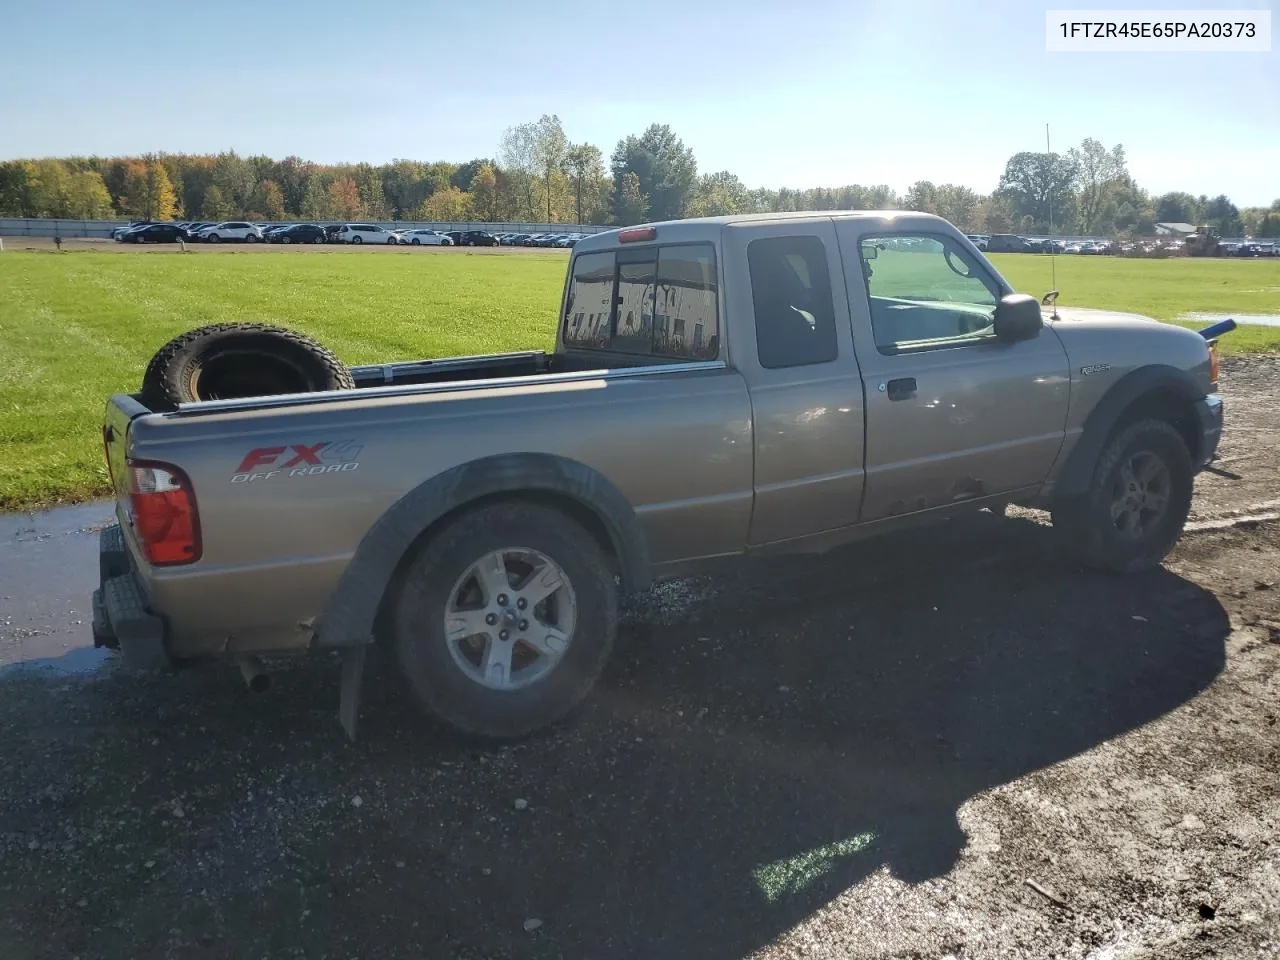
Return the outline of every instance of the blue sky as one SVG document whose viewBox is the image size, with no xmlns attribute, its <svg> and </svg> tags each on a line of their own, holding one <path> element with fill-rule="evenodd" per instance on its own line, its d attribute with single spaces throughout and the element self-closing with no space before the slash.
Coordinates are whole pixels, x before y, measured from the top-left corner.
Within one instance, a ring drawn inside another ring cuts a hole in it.
<svg viewBox="0 0 1280 960">
<path fill-rule="evenodd" d="M 1268 204 L 1280 195 L 1280 48 L 1253 54 L 1062 54 L 1045 52 L 1045 9 L 1111 7 L 1095 2 L 882 0 L 841 2 L 708 0 L 627 2 L 563 0 L 404 0 L 378 3 L 221 0 L 218 4 L 63 0 L 42 4 L 3 0 L 5 84 L 0 90 L 0 158 L 77 154 L 236 151 L 328 161 L 455 160 L 494 155 L 503 128 L 548 113 L 558 113 L 571 140 L 594 142 L 608 155 L 619 138 L 665 121 L 694 149 L 701 171 L 731 169 L 751 187 L 887 183 L 900 190 L 921 177 L 990 191 L 1012 152 L 1043 149 L 1046 120 L 1058 150 L 1089 136 L 1126 147 L 1133 175 L 1149 190 L 1229 195 L 1240 205 Z M 1162 0 L 1160 8 L 1274 9 L 1266 0 L 1184 3 Z"/>
</svg>

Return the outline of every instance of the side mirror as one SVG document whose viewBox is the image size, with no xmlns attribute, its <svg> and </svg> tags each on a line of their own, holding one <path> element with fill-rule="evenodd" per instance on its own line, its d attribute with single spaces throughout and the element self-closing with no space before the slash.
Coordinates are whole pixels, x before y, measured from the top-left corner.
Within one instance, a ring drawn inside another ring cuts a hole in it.
<svg viewBox="0 0 1280 960">
<path fill-rule="evenodd" d="M 1043 325 L 1040 303 L 1031 295 L 1014 293 L 1003 297 L 996 307 L 993 323 L 996 338 L 1006 342 L 1016 342 L 1033 338 L 1038 334 Z"/>
</svg>

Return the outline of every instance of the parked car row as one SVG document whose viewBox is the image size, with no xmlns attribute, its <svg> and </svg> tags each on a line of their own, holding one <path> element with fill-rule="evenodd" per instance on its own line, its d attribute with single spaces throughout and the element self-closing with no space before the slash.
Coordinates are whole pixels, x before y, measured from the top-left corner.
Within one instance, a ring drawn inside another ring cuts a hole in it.
<svg viewBox="0 0 1280 960">
<path fill-rule="evenodd" d="M 370 223 L 294 223 L 272 224 L 242 220 L 217 222 L 183 221 L 171 223 L 166 222 L 136 221 L 112 231 L 112 238 L 125 243 L 174 242 L 315 243 L 329 243 L 431 246 L 488 246 L 511 245 L 566 248 L 574 246 L 586 234 L 535 234 L 493 233 L 481 230 L 444 232 L 427 228 L 392 228 Z"/>
<path fill-rule="evenodd" d="M 1053 238 L 1030 238 L 1017 235 L 1003 234 L 989 235 L 976 234 L 967 236 L 978 249 L 987 252 L 1063 253 L 1073 255 L 1108 255 L 1150 257 L 1170 256 L 1185 252 L 1185 242 L 1180 239 L 1155 239 L 1130 241 L 1092 240 L 1065 240 Z M 1280 247 L 1271 242 L 1248 242 L 1222 244 L 1222 256 L 1251 257 L 1280 256 Z"/>
<path fill-rule="evenodd" d="M 328 224 L 302 223 L 266 224 L 246 221 L 156 223 L 147 221 L 140 221 L 113 230 L 112 237 L 123 243 L 172 242 L 227 242 L 300 244 L 305 243 L 323 243 L 431 245 L 447 246 L 455 244 L 449 235 L 430 229 L 389 230 L 382 226 L 364 223 L 332 223 Z"/>
<path fill-rule="evenodd" d="M 565 234 L 517 234 L 504 233 L 496 235 L 500 245 L 512 245 L 540 247 L 571 248 L 588 235 L 579 233 Z"/>
</svg>

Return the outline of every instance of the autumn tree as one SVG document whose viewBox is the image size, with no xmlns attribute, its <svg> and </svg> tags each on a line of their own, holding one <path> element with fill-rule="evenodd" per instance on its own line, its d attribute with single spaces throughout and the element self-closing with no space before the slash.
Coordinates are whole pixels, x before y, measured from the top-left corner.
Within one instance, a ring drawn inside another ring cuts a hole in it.
<svg viewBox="0 0 1280 960">
<path fill-rule="evenodd" d="M 329 190 L 331 180 L 323 171 L 315 170 L 308 177 L 300 212 L 302 217 L 309 220 L 320 220 L 331 219 L 334 215 L 330 207 Z"/>
<path fill-rule="evenodd" d="M 256 179 L 253 165 L 232 151 L 217 155 L 214 161 L 211 176 L 212 182 L 218 186 L 225 200 L 231 207 L 234 215 L 243 213 L 249 208 Z"/>
<path fill-rule="evenodd" d="M 46 159 L 35 162 L 34 191 L 34 216 L 62 218 L 71 216 L 69 202 L 70 175 L 62 162 L 52 159 Z"/>
<path fill-rule="evenodd" d="M 205 156 L 198 157 L 181 157 L 178 165 L 183 209 L 186 215 L 192 218 L 204 216 L 205 196 L 212 183 L 213 158 Z"/>
<path fill-rule="evenodd" d="M 470 181 L 471 188 L 469 192 L 471 197 L 473 211 L 476 219 L 485 222 L 500 222 L 502 218 L 501 199 L 499 193 L 496 173 L 492 165 L 485 163 L 475 172 Z"/>
<path fill-rule="evenodd" d="M 391 212 L 384 193 L 382 176 L 380 170 L 366 163 L 356 164 L 352 178 L 356 183 L 362 212 L 360 216 L 376 220 L 389 219 Z"/>
<path fill-rule="evenodd" d="M 937 188 L 931 181 L 921 180 L 911 185 L 903 199 L 904 208 L 910 211 L 929 213 L 936 213 Z"/>
<path fill-rule="evenodd" d="M 285 210 L 283 194 L 279 185 L 274 180 L 266 179 L 256 184 L 252 196 L 250 205 L 252 209 L 268 220 L 279 220 L 284 218 Z"/>
<path fill-rule="evenodd" d="M 621 196 L 628 172 L 634 174 L 638 180 L 640 196 L 646 198 L 649 218 L 655 220 L 677 219 L 684 216 L 692 196 L 696 178 L 696 162 L 692 153 L 667 125 L 652 124 L 639 137 L 630 136 L 619 141 L 611 157 L 611 163 L 615 186 L 615 212 L 621 207 L 626 209 L 630 200 Z"/>
<path fill-rule="evenodd" d="M 176 202 L 173 188 L 163 165 L 157 162 L 154 157 L 148 157 L 141 161 L 135 161 L 129 165 L 122 201 L 123 212 L 141 218 L 153 220 L 170 220 L 174 215 Z"/>
<path fill-rule="evenodd" d="M 962 232 L 969 233 L 978 231 L 981 227 L 978 216 L 980 197 L 975 191 L 962 185 L 952 184 L 942 184 L 937 189 L 934 196 L 934 207 L 933 212 L 957 226 Z"/>
<path fill-rule="evenodd" d="M 564 193 L 567 185 L 562 177 L 568 148 L 568 141 L 557 115 L 543 115 L 535 125 L 533 149 L 535 161 L 542 179 L 543 191 L 545 195 L 546 222 L 550 223 L 558 221 L 553 212 L 553 198 Z"/>
<path fill-rule="evenodd" d="M 211 184 L 204 193 L 200 209 L 200 218 L 206 221 L 219 222 L 225 220 L 232 215 L 232 210 L 230 205 L 223 195 L 221 188 L 215 184 Z"/>
<path fill-rule="evenodd" d="M 86 170 L 71 175 L 68 186 L 67 207 L 70 217 L 84 219 L 96 219 L 109 217 L 112 212 L 111 199 L 99 172 L 91 170 Z"/>
<path fill-rule="evenodd" d="M 997 193 L 1008 199 L 1019 229 L 1023 229 L 1022 224 L 1027 224 L 1029 229 L 1047 229 L 1052 215 L 1059 228 L 1067 223 L 1067 214 L 1074 204 L 1073 186 L 1076 176 L 1075 166 L 1070 157 L 1052 153 L 1019 152 L 1010 158 L 1000 179 Z"/>
<path fill-rule="evenodd" d="M 1202 216 L 1205 223 L 1213 227 L 1222 236 L 1226 237 L 1239 236 L 1242 231 L 1241 222 L 1238 209 L 1226 195 L 1219 195 L 1203 205 Z"/>
<path fill-rule="evenodd" d="M 614 223 L 621 225 L 628 225 L 644 221 L 649 208 L 648 198 L 641 191 L 640 179 L 636 173 L 627 170 L 618 178 L 614 198 Z"/>
<path fill-rule="evenodd" d="M 1185 192 L 1170 192 L 1156 198 L 1156 218 L 1158 222 L 1186 223 L 1195 225 L 1201 222 L 1200 205 L 1194 196 Z"/>
<path fill-rule="evenodd" d="M 340 219 L 351 220 L 363 217 L 363 210 L 357 184 L 351 177 L 343 177 L 334 181 L 328 188 L 328 207 L 330 216 Z"/>
<path fill-rule="evenodd" d="M 605 209 L 600 205 L 607 181 L 602 154 L 598 147 L 588 143 L 569 145 L 565 155 L 565 165 L 574 199 L 577 224 L 600 222 Z"/>
<path fill-rule="evenodd" d="M 494 161 L 486 158 L 476 158 L 461 164 L 457 166 L 450 178 L 451 184 L 464 192 L 470 192 L 475 177 L 484 166 L 494 167 Z"/>
<path fill-rule="evenodd" d="M 535 196 L 539 167 L 536 124 L 526 123 L 508 128 L 503 134 L 500 142 L 499 153 L 500 162 L 510 181 L 515 202 L 514 216 L 517 220 L 534 221 L 538 215 L 538 204 Z"/>
<path fill-rule="evenodd" d="M 417 219 L 430 222 L 452 222 L 472 220 L 472 197 L 451 185 L 445 189 L 437 191 L 427 198 L 415 213 Z"/>
<path fill-rule="evenodd" d="M 282 196 L 282 200 L 285 213 L 296 215 L 301 213 L 309 176 L 316 165 L 291 154 L 273 165 L 267 177 L 278 183 Z"/>
<path fill-rule="evenodd" d="M 688 211 L 690 216 L 720 216 L 747 212 L 750 205 L 748 192 L 737 176 L 726 170 L 704 175 L 699 179 Z M 811 209 L 834 209 L 830 206 L 823 207 L 816 204 Z"/>
<path fill-rule="evenodd" d="M 25 160 L 17 160 L 0 163 L 0 214 L 16 217 L 30 216 L 34 205 L 37 176 L 34 162 Z"/>
<path fill-rule="evenodd" d="M 1127 176 L 1126 162 L 1123 147 L 1119 144 L 1108 151 L 1100 141 L 1086 137 L 1079 148 L 1070 148 L 1066 154 L 1075 174 L 1077 225 L 1084 234 L 1092 233 L 1106 227 L 1104 213 L 1109 186 Z"/>
</svg>

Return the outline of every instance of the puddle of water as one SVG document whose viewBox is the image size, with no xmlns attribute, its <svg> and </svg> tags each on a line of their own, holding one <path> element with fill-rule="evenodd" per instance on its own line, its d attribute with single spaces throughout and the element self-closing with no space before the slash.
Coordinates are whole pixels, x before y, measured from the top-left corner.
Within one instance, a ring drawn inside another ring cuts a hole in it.
<svg viewBox="0 0 1280 960">
<path fill-rule="evenodd" d="M 98 531 L 112 521 L 113 504 L 100 502 L 36 513 L 26 513 L 0 516 L 0 668 L 10 664 L 9 669 L 49 668 L 61 674 L 83 674 L 97 669 L 105 660 L 107 652 L 93 649 L 91 596 L 98 583 Z"/>
<path fill-rule="evenodd" d="M 76 647 L 59 656 L 41 657 L 24 660 L 0 666 L 0 680 L 22 673 L 52 674 L 62 676 L 84 676 L 93 674 L 102 668 L 112 654 L 109 650 L 90 647 Z"/>
<path fill-rule="evenodd" d="M 1265 314 L 1259 315 L 1193 312 L 1182 315 L 1181 319 L 1190 321 L 1203 322 L 1207 325 L 1229 319 L 1234 319 L 1239 325 L 1260 325 L 1276 327 L 1280 327 L 1280 314 Z"/>
</svg>

